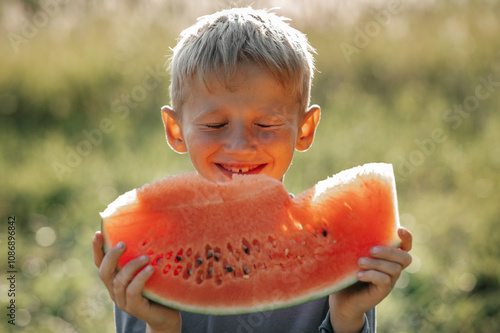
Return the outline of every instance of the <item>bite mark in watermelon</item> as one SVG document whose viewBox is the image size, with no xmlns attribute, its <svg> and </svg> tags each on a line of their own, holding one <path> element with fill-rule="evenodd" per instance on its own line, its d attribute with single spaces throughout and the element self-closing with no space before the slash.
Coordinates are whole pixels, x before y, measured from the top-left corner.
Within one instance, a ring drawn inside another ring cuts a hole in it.
<svg viewBox="0 0 500 333">
<path fill-rule="evenodd" d="M 136 257 L 146 254 L 155 271 L 144 287 L 144 296 L 152 300 L 170 307 L 197 313 L 221 315 L 254 312 L 286 307 L 323 297 L 355 283 L 359 257 L 368 257 L 373 246 L 398 246 L 400 242 L 397 233 L 399 222 L 394 175 L 391 164 L 373 163 L 344 171 L 319 183 L 294 198 L 290 197 L 282 183 L 264 175 L 233 176 L 233 181 L 225 183 L 211 183 L 194 172 L 168 177 L 123 194 L 101 213 L 106 249 L 124 240 L 128 248 L 118 262 L 120 268 Z"/>
</svg>

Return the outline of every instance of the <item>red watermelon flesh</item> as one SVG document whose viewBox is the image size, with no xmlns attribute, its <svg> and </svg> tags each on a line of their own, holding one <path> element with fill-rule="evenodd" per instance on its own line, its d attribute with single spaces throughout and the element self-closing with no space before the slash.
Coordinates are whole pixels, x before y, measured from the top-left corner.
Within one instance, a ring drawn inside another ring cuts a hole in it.
<svg viewBox="0 0 500 333">
<path fill-rule="evenodd" d="M 377 245 L 398 246 L 397 229 L 399 225 L 396 194 L 392 164 L 373 163 L 347 170 L 325 180 L 292 199 L 281 182 L 264 175 L 234 175 L 232 181 L 225 183 L 211 183 L 194 172 L 172 176 L 125 193 L 116 200 L 102 213 L 105 247 L 109 248 L 124 240 L 128 249 L 119 260 L 119 267 L 123 267 L 130 260 L 144 254 L 148 255 L 155 271 L 146 284 L 144 294 L 147 298 L 170 307 L 203 314 L 235 314 L 268 310 L 294 305 L 330 294 L 355 283 L 359 257 L 369 256 L 370 248 Z"/>
</svg>

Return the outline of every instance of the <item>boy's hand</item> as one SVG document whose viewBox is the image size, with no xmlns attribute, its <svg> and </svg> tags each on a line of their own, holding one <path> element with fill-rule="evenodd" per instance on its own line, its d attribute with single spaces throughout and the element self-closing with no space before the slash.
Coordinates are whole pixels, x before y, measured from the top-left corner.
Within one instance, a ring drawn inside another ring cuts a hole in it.
<svg viewBox="0 0 500 333">
<path fill-rule="evenodd" d="M 390 292 L 393 288 L 403 269 L 409 266 L 411 262 L 411 256 L 408 252 L 412 246 L 412 234 L 406 229 L 402 227 L 398 229 L 398 234 L 402 241 L 400 248 L 384 247 L 374 247 L 371 252 L 372 258 L 360 258 L 359 263 L 360 270 L 357 277 L 360 282 L 354 285 L 330 296 L 329 304 L 330 308 L 330 319 L 335 332 L 360 332 L 364 324 L 364 313 L 380 303 Z"/>
<path fill-rule="evenodd" d="M 148 324 L 148 328 L 147 332 L 181 332 L 181 323 L 180 312 L 150 301 L 142 296 L 142 291 L 146 282 L 153 273 L 152 267 L 148 266 L 140 272 L 134 277 L 137 271 L 149 262 L 146 256 L 139 257 L 134 259 L 128 263 L 119 271 L 116 270 L 119 258 L 125 251 L 125 243 L 121 242 L 104 254 L 103 249 L 103 236 L 101 232 L 96 232 L 93 241 L 93 247 L 94 263 L 99 269 L 99 275 L 108 290 L 111 298 L 121 310 L 126 312 L 144 321 Z"/>
</svg>

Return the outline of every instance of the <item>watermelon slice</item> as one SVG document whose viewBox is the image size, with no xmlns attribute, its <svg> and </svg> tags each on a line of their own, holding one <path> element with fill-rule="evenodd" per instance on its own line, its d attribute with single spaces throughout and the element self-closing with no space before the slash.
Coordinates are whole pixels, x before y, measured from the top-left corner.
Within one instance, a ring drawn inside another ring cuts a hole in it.
<svg viewBox="0 0 500 333">
<path fill-rule="evenodd" d="M 130 260 L 144 254 L 150 257 L 149 263 L 154 266 L 154 273 L 145 285 L 144 296 L 154 301 L 170 307 L 197 313 L 218 315 L 255 312 L 290 306 L 325 296 L 355 283 L 359 257 L 369 256 L 370 248 L 377 245 L 398 246 L 400 242 L 396 232 L 399 224 L 393 165 L 376 163 L 347 170 L 323 181 L 293 199 L 282 183 L 264 175 L 233 176 L 233 180 L 226 183 L 211 183 L 194 172 L 169 177 L 123 194 L 101 213 L 106 249 L 124 240 L 128 248 L 119 260 L 119 267 L 123 267 Z"/>
</svg>

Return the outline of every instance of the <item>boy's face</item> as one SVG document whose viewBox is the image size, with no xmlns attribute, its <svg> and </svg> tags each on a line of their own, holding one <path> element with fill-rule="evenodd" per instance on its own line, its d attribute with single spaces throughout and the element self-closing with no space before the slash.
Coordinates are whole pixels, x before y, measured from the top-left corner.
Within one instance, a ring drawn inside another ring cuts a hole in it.
<svg viewBox="0 0 500 333">
<path fill-rule="evenodd" d="M 206 84 L 199 80 L 193 80 L 189 88 L 189 95 L 183 107 L 181 121 L 173 109 L 164 106 L 162 114 L 166 130 L 168 143 L 175 150 L 182 153 L 187 152 L 195 168 L 199 174 L 211 181 L 229 181 L 233 174 L 252 174 L 263 173 L 281 181 L 291 162 L 295 149 L 306 150 L 312 143 L 315 129 L 319 121 L 319 107 L 313 106 L 306 112 L 300 109 L 300 105 L 294 96 L 290 96 L 271 75 L 255 66 L 243 65 L 237 69 L 229 90 L 215 78 L 208 79 Z"/>
</svg>

